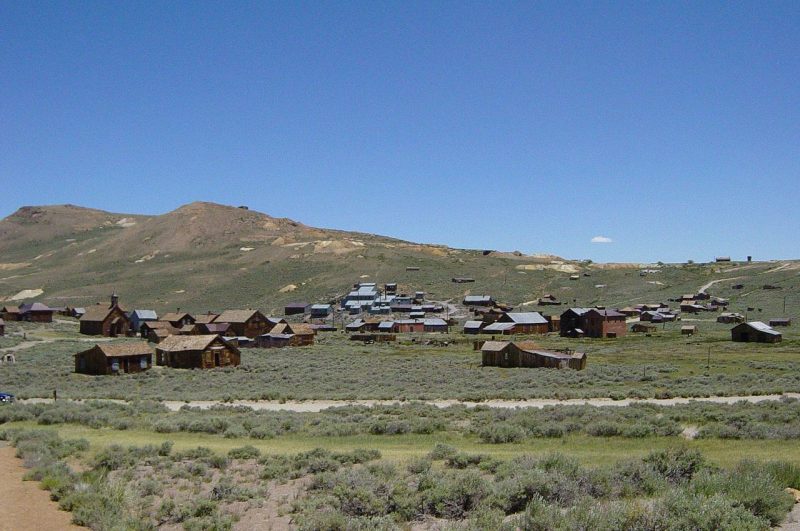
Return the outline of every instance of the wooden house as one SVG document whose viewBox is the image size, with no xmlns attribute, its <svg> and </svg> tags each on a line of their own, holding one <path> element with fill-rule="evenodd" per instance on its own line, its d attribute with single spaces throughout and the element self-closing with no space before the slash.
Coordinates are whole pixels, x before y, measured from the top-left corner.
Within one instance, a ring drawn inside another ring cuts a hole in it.
<svg viewBox="0 0 800 531">
<path fill-rule="evenodd" d="M 781 334 L 764 323 L 759 321 L 740 323 L 731 329 L 732 341 L 741 342 L 755 342 L 774 343 L 779 342 L 783 339 Z"/>
<path fill-rule="evenodd" d="M 54 310 L 48 306 L 37 302 L 35 303 L 24 304 L 19 306 L 19 320 L 24 321 L 42 323 L 52 323 Z"/>
<path fill-rule="evenodd" d="M 552 305 L 561 305 L 561 303 L 554 295 L 550 294 L 546 294 L 537 300 L 537 304 L 541 306 Z"/>
<path fill-rule="evenodd" d="M 179 335 L 179 329 L 172 326 L 169 322 L 163 321 L 149 321 L 142 324 L 140 334 L 142 338 L 146 338 L 149 342 L 158 343 L 165 338 L 171 335 Z"/>
<path fill-rule="evenodd" d="M 310 304 L 306 302 L 292 302 L 285 305 L 284 310 L 284 314 L 288 316 L 291 315 L 302 315 L 306 313 L 310 310 Z"/>
<path fill-rule="evenodd" d="M 116 299 L 112 296 L 112 305 L 108 306 L 101 304 L 86 308 L 86 312 L 81 317 L 79 321 L 79 330 L 81 334 L 88 335 L 98 335 L 108 337 L 112 337 L 125 336 L 131 333 L 131 323 L 127 314 L 117 303 Z"/>
<path fill-rule="evenodd" d="M 560 315 L 560 336 L 571 337 L 569 333 L 574 330 L 579 330 L 581 338 L 585 332 L 583 328 L 585 325 L 584 315 L 591 309 L 587 308 L 569 308 Z"/>
<path fill-rule="evenodd" d="M 736 324 L 745 322 L 744 316 L 738 313 L 726 313 L 728 312 L 720 314 L 717 318 L 717 322 L 721 323 L 730 324 Z"/>
<path fill-rule="evenodd" d="M 393 328 L 393 333 L 420 333 L 424 332 L 424 320 L 408 319 L 400 320 L 394 321 Z"/>
<path fill-rule="evenodd" d="M 217 323 L 230 323 L 236 336 L 245 336 L 251 338 L 255 338 L 270 331 L 273 327 L 266 317 L 259 310 L 247 309 L 245 310 L 226 310 L 214 321 Z"/>
<path fill-rule="evenodd" d="M 194 368 L 203 369 L 230 366 L 239 366 L 241 358 L 239 349 L 231 344 L 225 339 L 218 335 L 191 335 L 187 336 L 169 336 L 156 346 L 157 364 L 175 368 L 184 368 L 189 369 Z"/>
<path fill-rule="evenodd" d="M 546 318 L 538 312 L 506 312 L 499 316 L 496 323 L 510 323 L 514 324 L 512 333 L 517 334 L 546 334 L 549 330 L 549 324 Z"/>
<path fill-rule="evenodd" d="M 486 341 L 481 345 L 482 361 L 482 366 L 494 366 L 508 368 L 516 367 L 537 368 L 571 368 L 577 370 L 585 369 L 586 362 L 586 354 L 568 350 L 560 351 L 549 351 L 541 349 L 531 342 L 491 341 Z"/>
<path fill-rule="evenodd" d="M 162 315 L 160 320 L 168 322 L 176 329 L 180 329 L 188 325 L 192 325 L 197 321 L 190 313 L 177 311 L 175 312 L 170 312 Z"/>
<path fill-rule="evenodd" d="M 332 306 L 329 304 L 312 304 L 309 311 L 311 318 L 325 318 L 329 316 L 332 311 Z"/>
<path fill-rule="evenodd" d="M 293 334 L 274 333 L 270 332 L 271 333 L 264 334 L 256 338 L 256 346 L 260 348 L 278 348 L 289 347 L 294 336 Z"/>
<path fill-rule="evenodd" d="M 484 326 L 484 322 L 479 320 L 469 320 L 464 323 L 463 333 L 468 334 L 479 334 L 483 326 Z"/>
<path fill-rule="evenodd" d="M 153 352 L 146 343 L 136 342 L 126 342 L 124 343 L 106 343 L 98 344 L 89 349 L 75 354 L 75 372 L 92 375 L 104 375 L 142 372 L 151 368 Z"/>
<path fill-rule="evenodd" d="M 692 336 L 700 331 L 696 325 L 683 325 L 680 330 L 682 335 Z"/>
<path fill-rule="evenodd" d="M 290 341 L 290 346 L 302 346 L 313 345 L 315 339 L 316 331 L 310 324 L 296 323 L 290 323 L 286 326 L 288 327 L 288 332 L 293 336 Z"/>
<path fill-rule="evenodd" d="M 141 335 L 142 331 L 142 325 L 146 322 L 151 322 L 158 321 L 158 316 L 156 312 L 152 310 L 135 309 L 128 314 L 130 321 L 130 327 L 133 332 Z"/>
<path fill-rule="evenodd" d="M 657 326 L 650 324 L 643 323 L 639 322 L 640 323 L 634 323 L 631 327 L 631 331 L 635 333 L 651 333 L 657 331 Z"/>
<path fill-rule="evenodd" d="M 4 306 L 0 311 L 0 315 L 4 320 L 9 321 L 20 321 L 20 312 L 17 306 L 10 305 L 8 306 Z"/>
<path fill-rule="evenodd" d="M 489 307 L 494 306 L 494 301 L 490 295 L 466 295 L 463 300 L 463 306 L 478 306 Z"/>
<path fill-rule="evenodd" d="M 438 318 L 428 318 L 423 320 L 423 328 L 424 332 L 442 332 L 447 333 L 449 330 L 448 323 L 444 319 Z"/>
<path fill-rule="evenodd" d="M 789 318 L 774 318 L 769 320 L 769 326 L 774 327 L 780 326 L 783 327 L 787 327 L 791 325 L 791 319 Z"/>
<path fill-rule="evenodd" d="M 592 309 L 584 314 L 585 325 L 582 327 L 587 337 L 602 338 L 613 338 L 625 336 L 627 332 L 626 317 L 625 315 L 614 310 L 602 309 Z"/>
</svg>

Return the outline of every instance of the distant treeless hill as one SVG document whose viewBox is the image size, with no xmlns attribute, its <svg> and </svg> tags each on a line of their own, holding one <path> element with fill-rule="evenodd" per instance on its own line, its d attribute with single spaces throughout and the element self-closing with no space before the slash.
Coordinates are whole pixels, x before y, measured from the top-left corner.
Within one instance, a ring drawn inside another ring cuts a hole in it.
<svg viewBox="0 0 800 531">
<path fill-rule="evenodd" d="M 639 264 L 616 264 L 612 267 L 564 260 L 555 256 L 454 249 L 439 245 L 419 244 L 371 234 L 316 228 L 286 218 L 276 218 L 252 210 L 197 201 L 162 215 L 117 214 L 70 205 L 23 207 L 0 222 L 0 300 L 7 300 L 24 290 L 44 290 L 37 299 L 56 305 L 87 305 L 106 298 L 115 290 L 126 308 L 183 309 L 195 311 L 241 307 L 260 308 L 275 314 L 289 301 L 330 302 L 345 294 L 355 281 L 398 282 L 401 292 L 426 291 L 433 300 L 459 299 L 466 294 L 489 294 L 514 304 L 529 302 L 548 292 L 571 304 L 624 303 L 631 299 L 656 300 L 691 289 L 717 278 L 711 266 L 665 267 L 665 273 L 639 277 Z M 775 264 L 751 264 L 751 273 L 763 273 Z M 452 284 L 451 277 L 474 277 L 476 283 Z M 519 235 L 527 248 L 535 244 L 535 235 Z M 798 274 L 792 263 L 780 278 Z M 569 280 L 572 274 L 581 274 L 580 280 Z"/>
</svg>

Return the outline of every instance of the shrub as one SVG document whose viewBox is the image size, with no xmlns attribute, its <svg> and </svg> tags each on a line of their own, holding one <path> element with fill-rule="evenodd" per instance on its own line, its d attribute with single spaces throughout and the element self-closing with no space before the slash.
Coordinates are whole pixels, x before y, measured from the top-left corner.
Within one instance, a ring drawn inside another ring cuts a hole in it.
<svg viewBox="0 0 800 531">
<path fill-rule="evenodd" d="M 250 445 L 246 446 L 232 449 L 228 452 L 228 457 L 232 459 L 255 459 L 260 458 L 261 454 L 260 450 Z"/>
</svg>

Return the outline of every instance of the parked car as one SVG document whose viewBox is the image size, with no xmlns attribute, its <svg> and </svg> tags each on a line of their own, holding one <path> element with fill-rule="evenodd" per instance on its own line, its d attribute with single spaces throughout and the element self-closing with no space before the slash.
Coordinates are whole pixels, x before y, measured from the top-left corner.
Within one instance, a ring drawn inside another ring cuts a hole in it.
<svg viewBox="0 0 800 531">
<path fill-rule="evenodd" d="M 0 392 L 0 403 L 10 403 L 15 401 L 15 399 L 14 395 L 7 393 Z"/>
</svg>

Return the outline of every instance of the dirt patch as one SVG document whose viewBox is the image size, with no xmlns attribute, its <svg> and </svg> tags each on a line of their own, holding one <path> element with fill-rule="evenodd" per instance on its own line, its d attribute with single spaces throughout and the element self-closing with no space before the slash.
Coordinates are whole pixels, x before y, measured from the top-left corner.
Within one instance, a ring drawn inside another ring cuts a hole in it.
<svg viewBox="0 0 800 531">
<path fill-rule="evenodd" d="M 283 483 L 271 482 L 268 489 L 268 498 L 261 507 L 248 509 L 242 516 L 240 520 L 234 524 L 233 529 L 237 531 L 253 530 L 262 531 L 283 531 L 294 529 L 290 513 L 292 504 L 308 486 L 312 480 L 311 475 Z"/>
<path fill-rule="evenodd" d="M 26 481 L 22 479 L 27 470 L 23 466 L 21 460 L 16 458 L 14 448 L 9 446 L 0 446 L 0 501 L 0 531 L 58 531 L 88 529 L 71 524 L 71 513 L 59 510 L 57 504 L 49 499 L 49 494 L 45 491 L 40 489 L 36 482 Z"/>
</svg>

